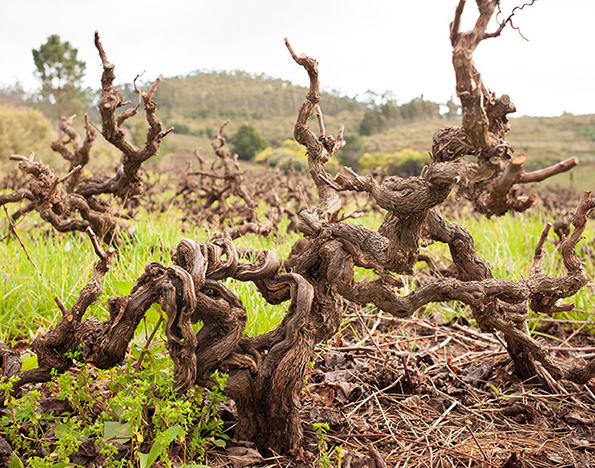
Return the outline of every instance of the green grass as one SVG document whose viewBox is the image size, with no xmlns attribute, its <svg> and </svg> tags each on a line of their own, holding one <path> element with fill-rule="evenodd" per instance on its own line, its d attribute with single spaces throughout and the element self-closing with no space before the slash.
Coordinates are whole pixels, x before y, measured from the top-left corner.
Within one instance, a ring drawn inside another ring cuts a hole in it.
<svg viewBox="0 0 595 468">
<path fill-rule="evenodd" d="M 2 284 L 0 288 L 0 316 L 3 324 L 0 335 L 4 339 L 13 334 L 34 335 L 41 328 L 46 329 L 52 325 L 56 314 L 57 308 L 53 299 L 56 296 L 66 304 L 72 303 L 76 298 L 80 289 L 90 274 L 90 267 L 93 261 L 93 250 L 83 248 L 79 235 L 49 236 L 40 228 L 34 228 L 29 234 L 20 233 L 30 255 L 37 266 L 37 270 L 28 260 L 25 253 L 19 243 L 15 240 L 6 241 L 0 244 L 0 270 L 2 278 Z"/>
<path fill-rule="evenodd" d="M 13 238 L 0 242 L 0 341 L 6 341 L 15 337 L 32 337 L 54 325 L 60 313 L 53 299 L 57 296 L 68 308 L 72 306 L 82 288 L 90 278 L 92 265 L 97 260 L 88 237 L 82 233 L 61 234 L 50 231 L 50 227 L 33 214 L 16 227 L 37 269 L 28 260 L 25 252 L 17 240 Z M 104 319 L 108 316 L 104 301 L 111 295 L 127 295 L 136 280 L 144 271 L 145 265 L 151 261 L 158 261 L 171 265 L 170 248 L 175 247 L 181 239 L 187 237 L 206 243 L 212 234 L 204 225 L 181 224 L 180 219 L 181 215 L 175 208 L 165 213 L 151 213 L 141 212 L 134 223 L 134 234 L 126 240 L 125 246 L 116 257 L 112 268 L 104 280 L 104 293 L 99 303 L 91 306 L 87 314 Z M 230 279 L 226 283 L 244 302 L 249 313 L 247 334 L 264 333 L 278 323 L 284 315 L 286 306 L 272 306 L 263 301 L 252 283 L 245 283 Z M 289 237 L 265 237 L 248 234 L 235 242 L 236 248 L 248 247 L 258 250 L 269 249 L 286 258 L 297 233 Z M 8 227 L 2 225 L 4 233 Z"/>
<path fill-rule="evenodd" d="M 151 308 L 131 341 L 126 367 L 101 371 L 82 364 L 75 373 L 65 372 L 48 387 L 57 398 L 68 401 L 77 413 L 67 417 L 40 414 L 38 409 L 41 393 L 37 390 L 29 391 L 20 399 L 9 397 L 8 407 L 15 409 L 0 421 L 0 429 L 28 467 L 66 466 L 83 439 L 93 438 L 106 455 L 111 466 L 118 466 L 110 459 L 118 452 L 109 442 L 116 440 L 131 441 L 130 458 L 140 466 L 158 460 L 171 462 L 169 449 L 172 444 L 183 445 L 179 462 L 204 462 L 206 451 L 225 444 L 228 437 L 221 420 L 216 415 L 221 403 L 224 376 L 204 399 L 202 389 L 194 389 L 182 398 L 172 391 L 172 362 L 168 359 L 162 327 L 148 348 L 147 339 L 160 315 Z M 27 250 L 37 267 L 33 266 L 15 238 L 0 243 L 0 341 L 31 337 L 51 327 L 60 315 L 52 297 L 58 296 L 69 308 L 91 275 L 91 267 L 96 259 L 90 242 L 84 233 L 55 234 L 33 214 L 17 226 Z M 174 208 L 167 212 L 149 214 L 141 210 L 134 224 L 134 234 L 128 241 L 104 280 L 104 296 L 87 313 L 104 319 L 108 317 L 104 304 L 109 295 L 126 295 L 149 261 L 171 264 L 169 252 L 184 236 L 205 242 L 211 235 L 207 227 L 181 223 L 181 213 Z M 553 221 L 543 214 L 536 211 L 528 214 L 512 214 L 492 219 L 474 216 L 458 221 L 470 230 L 475 239 L 478 252 L 491 265 L 494 276 L 519 280 L 529 274 L 535 245 L 546 221 Z M 289 304 L 271 306 L 261 298 L 253 283 L 226 279 L 225 284 L 237 294 L 246 308 L 248 317 L 246 334 L 255 335 L 267 332 L 282 320 Z M 234 241 L 237 248 L 270 249 L 285 258 L 298 234 L 268 238 L 249 235 Z M 582 289 L 574 298 L 577 308 L 586 311 L 565 313 L 565 317 L 575 320 L 585 320 L 595 304 L 593 286 Z M 450 319 L 464 314 L 470 319 L 466 306 L 453 302 L 428 305 L 423 312 Z M 548 274 L 564 274 L 559 255 L 552 244 L 548 243 L 544 266 Z M 375 230 L 383 218 L 377 212 L 354 221 Z M 448 248 L 442 244 L 434 244 L 426 250 L 448 263 Z M 31 439 L 44 446 L 50 455 L 42 459 L 33 457 Z M 394 339 L 407 339 L 411 330 L 399 325 L 392 332 Z M 352 321 L 345 320 L 341 329 L 352 331 L 357 340 L 364 338 Z M 102 401 L 108 388 L 111 396 L 99 415 L 94 413 L 97 401 Z M 595 235 L 595 223 L 591 222 L 584 236 L 592 245 Z M 361 309 L 363 319 L 371 326 L 372 320 L 367 314 L 376 312 L 372 306 Z M 356 279 L 373 279 L 374 272 L 358 269 Z M 146 348 L 146 352 L 140 372 L 132 366 Z M 154 441 L 148 453 L 140 452 L 142 440 Z M 416 287 L 412 276 L 401 293 L 405 294 Z M 595 278 L 595 266 L 592 260 L 586 265 L 589 276 Z M 546 336 L 532 323 L 532 333 L 537 336 Z M 30 427 L 27 441 L 21 437 L 24 427 Z M 415 353 L 417 344 L 412 341 L 406 345 Z M 6 392 L 11 384 L 9 380 L 0 391 Z M 46 432 L 51 426 L 54 435 L 46 438 Z M 502 396 L 505 391 L 493 387 Z M 14 413 L 17 424 L 9 417 Z M 280 227 L 283 233 L 287 221 Z"/>
<path fill-rule="evenodd" d="M 37 264 L 38 270 L 28 261 L 24 251 L 15 238 L 0 242 L 0 340 L 6 341 L 16 337 L 31 337 L 51 327 L 59 317 L 59 311 L 54 301 L 56 295 L 69 309 L 91 275 L 91 268 L 96 259 L 87 236 L 81 233 L 65 234 L 54 233 L 34 215 L 30 215 L 17 227 L 33 261 Z M 152 213 L 140 212 L 134 223 L 134 234 L 117 257 L 111 270 L 104 279 L 104 295 L 89 310 L 88 314 L 107 319 L 105 300 L 111 295 L 126 295 L 149 261 L 156 261 L 171 264 L 169 249 L 186 236 L 205 243 L 212 234 L 206 227 L 180 223 L 181 215 L 175 208 L 165 213 Z M 509 214 L 502 217 L 490 219 L 474 216 L 458 221 L 470 230 L 475 240 L 478 252 L 490 265 L 495 277 L 519 280 L 529 275 L 535 245 L 546 221 L 554 221 L 536 210 L 527 214 Z M 226 283 L 240 298 L 246 307 L 248 315 L 247 335 L 262 334 L 274 327 L 283 317 L 288 305 L 271 306 L 262 299 L 253 284 L 228 279 Z M 284 259 L 299 235 L 293 234 L 267 238 L 251 234 L 235 241 L 236 248 L 249 247 L 257 250 L 270 249 Z M 595 301 L 593 287 L 586 286 L 573 298 L 576 308 L 585 312 L 567 312 L 561 316 L 574 320 L 585 320 Z M 551 243 L 546 243 L 547 254 L 544 263 L 546 273 L 554 275 L 564 274 L 560 256 Z M 441 314 L 447 318 L 465 313 L 465 306 L 455 303 L 429 304 L 425 313 Z M 355 221 L 375 230 L 382 220 L 378 213 L 372 213 Z M 427 249 L 431 254 L 448 262 L 449 253 L 446 245 L 434 244 Z M 584 235 L 587 240 L 579 244 L 579 251 L 595 238 L 595 226 L 591 220 Z M 355 279 L 373 279 L 376 274 L 358 268 Z M 591 259 L 586 265 L 589 278 L 595 278 L 595 266 Z M 404 294 L 414 287 L 413 282 L 400 293 Z M 6 222 L 1 227 L 6 232 Z M 283 233 L 286 221 L 280 229 Z"/>
<path fill-rule="evenodd" d="M 503 216 L 489 219 L 481 216 L 471 216 L 463 220 L 453 220 L 465 226 L 471 233 L 475 241 L 476 250 L 482 258 L 488 262 L 495 278 L 507 278 L 518 281 L 529 276 L 536 244 L 546 223 L 556 221 L 551 216 L 545 213 L 534 210 L 524 213 L 509 213 Z M 575 311 L 556 314 L 556 317 L 571 320 L 587 320 L 595 304 L 595 292 L 592 281 L 595 277 L 595 265 L 592 258 L 587 257 L 586 250 L 595 248 L 595 223 L 592 219 L 587 225 L 583 238 L 577 249 L 584 262 L 587 274 L 591 281 L 572 298 L 568 298 L 565 302 L 575 302 Z M 546 253 L 543 263 L 544 273 L 554 276 L 562 276 L 566 274 L 560 254 L 552 242 L 545 242 Z M 433 244 L 428 250 L 438 257 L 448 257 L 448 249 L 442 244 Z M 461 305 L 454 305 L 454 311 L 460 311 Z M 551 230 L 549 238 L 553 239 L 557 237 Z M 443 306 L 439 304 L 430 306 L 435 309 Z"/>
<path fill-rule="evenodd" d="M 538 186 L 541 184 L 548 187 L 554 191 L 558 187 L 570 187 L 578 191 L 588 190 L 595 191 L 595 183 L 593 175 L 595 172 L 595 162 L 587 160 L 579 155 L 580 165 L 574 168 L 570 171 L 559 174 L 551 178 L 546 180 L 539 184 L 534 184 Z"/>
</svg>

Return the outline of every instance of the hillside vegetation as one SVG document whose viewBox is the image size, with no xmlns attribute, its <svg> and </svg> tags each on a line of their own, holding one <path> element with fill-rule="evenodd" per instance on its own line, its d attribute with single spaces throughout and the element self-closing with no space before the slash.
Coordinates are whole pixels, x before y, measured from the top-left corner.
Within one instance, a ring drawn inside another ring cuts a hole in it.
<svg viewBox="0 0 595 468">
<path fill-rule="evenodd" d="M 229 140 L 243 123 L 253 125 L 268 142 L 271 148 L 280 148 L 287 139 L 292 139 L 295 113 L 308 90 L 284 80 L 238 72 L 196 72 L 188 76 L 165 79 L 156 94 L 160 115 L 168 125 L 177 127 L 168 138 L 168 153 L 191 153 L 196 146 L 208 152 L 210 139 L 222 121 L 232 119 L 226 133 Z M 327 128 L 332 133 L 344 124 L 348 145 L 338 154 L 356 152 L 345 157 L 343 162 L 353 165 L 366 153 L 395 153 L 409 148 L 422 153 L 431 150 L 432 136 L 437 129 L 456 123 L 456 118 L 437 117 L 436 104 L 421 100 L 423 112 L 405 113 L 422 99 L 417 98 L 408 103 L 401 103 L 402 117 L 391 121 L 389 127 L 370 135 L 360 135 L 364 115 L 384 115 L 391 102 L 376 106 L 373 102 L 363 103 L 351 98 L 328 92 L 323 94 L 321 101 Z M 579 115 L 565 114 L 558 117 L 525 117 L 513 118 L 508 139 L 518 154 L 523 153 L 528 155 L 527 169 L 531 170 L 549 165 L 571 156 L 578 156 L 583 165 L 595 164 L 595 115 Z M 574 183 L 582 189 L 581 174 L 574 173 Z M 554 183 L 561 181 L 569 182 L 568 174 L 552 179 Z"/>
<path fill-rule="evenodd" d="M 267 142 L 270 152 L 282 148 L 286 141 L 292 139 L 295 114 L 308 90 L 284 80 L 237 71 L 197 71 L 187 76 L 164 79 L 155 96 L 159 116 L 167 126 L 174 126 L 176 130 L 164 140 L 158 157 L 150 161 L 148 167 L 152 169 L 166 169 L 172 166 L 179 168 L 180 157 L 190 157 L 197 147 L 206 155 L 211 152 L 210 140 L 224 120 L 232 119 L 224 134 L 230 143 L 240 126 L 248 124 L 254 127 Z M 431 149 L 432 136 L 437 129 L 458 123 L 456 118 L 439 117 L 438 104 L 418 98 L 399 105 L 394 101 L 375 102 L 371 97 L 366 103 L 332 92 L 322 92 L 321 106 L 325 115 L 327 131 L 336 132 L 341 125 L 345 126 L 347 146 L 339 152 L 340 164 L 361 166 L 360 159 L 366 155 L 364 167 L 372 167 L 375 154 L 379 161 L 405 150 L 413 150 L 422 155 Z M 578 156 L 583 167 L 595 166 L 595 115 L 579 115 L 565 114 L 558 117 L 527 117 L 513 118 L 508 139 L 517 153 L 528 154 L 526 167 L 530 170 L 548 165 L 571 156 Z M 51 157 L 48 143 L 53 136 L 47 120 L 22 106 L 14 107 L 14 100 L 0 100 L 3 121 L 0 127 L 0 142 L 4 142 L 0 156 L 0 164 L 5 171 L 9 152 L 27 153 L 33 151 L 53 164 L 60 160 Z M 587 171 L 575 171 L 552 178 L 552 183 L 574 184 L 579 189 L 592 187 Z M 97 140 L 91 164 L 109 166 L 118 158 Z M 135 140 L 143 141 L 146 132 L 146 122 L 131 119 L 129 129 Z M 448 115 L 456 114 L 453 102 L 448 101 Z M 89 112 L 93 120 L 98 120 L 97 112 Z M 129 95 L 132 88 L 128 86 L 124 91 Z M 83 119 L 78 116 L 79 126 Z M 57 129 L 57 122 L 51 125 Z"/>
<path fill-rule="evenodd" d="M 277 144 L 292 136 L 296 112 L 308 91 L 306 87 L 296 86 L 285 80 L 272 78 L 265 75 L 253 75 L 240 71 L 222 72 L 196 72 L 184 77 L 176 77 L 165 79 L 157 90 L 155 99 L 159 106 L 160 117 L 168 124 L 176 127 L 175 133 L 195 136 L 209 141 L 223 120 L 230 119 L 232 121 L 228 131 L 232 135 L 241 124 L 252 124 L 270 143 Z M 344 123 L 354 129 L 358 126 L 366 108 L 364 104 L 352 98 L 341 96 L 334 92 L 323 92 L 322 103 L 325 116 L 330 125 Z"/>
<path fill-rule="evenodd" d="M 511 119 L 511 129 L 507 138 L 517 154 L 526 153 L 528 157 L 526 168 L 532 170 L 550 165 L 572 156 L 577 156 L 582 163 L 578 168 L 545 181 L 546 184 L 574 185 L 578 190 L 595 189 L 591 170 L 595 170 L 595 114 L 583 115 L 564 114 L 558 117 L 521 117 Z M 363 146 L 366 153 L 393 153 L 409 148 L 423 153 L 431 150 L 432 136 L 437 129 L 455 124 L 454 120 L 440 119 L 410 122 L 405 122 L 391 129 L 363 138 Z"/>
</svg>

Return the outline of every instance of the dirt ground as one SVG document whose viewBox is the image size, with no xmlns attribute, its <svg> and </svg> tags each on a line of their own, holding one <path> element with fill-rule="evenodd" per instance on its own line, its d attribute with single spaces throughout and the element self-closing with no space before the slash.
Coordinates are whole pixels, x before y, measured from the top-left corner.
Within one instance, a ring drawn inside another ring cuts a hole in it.
<svg viewBox="0 0 595 468">
<path fill-rule="evenodd" d="M 557 383 L 542 369 L 542 382 L 523 382 L 513 375 L 510 359 L 499 336 L 481 332 L 463 317 L 450 321 L 426 315 L 404 319 L 350 305 L 340 332 L 330 342 L 318 347 L 301 396 L 301 415 L 305 437 L 303 446 L 291 455 L 263 456 L 249 443 L 231 440 L 227 447 L 208 450 L 202 466 L 240 468 L 248 467 L 399 468 L 427 467 L 528 468 L 553 467 L 592 468 L 595 464 L 595 380 L 580 386 L 569 382 Z M 580 363 L 595 357 L 595 323 L 591 320 L 571 321 L 548 317 L 540 319 L 534 330 L 536 338 L 547 343 L 553 355 L 567 362 Z M 228 401 L 222 414 L 227 432 L 232 438 L 236 421 L 234 401 Z M 93 466 L 96 450 L 91 442 L 88 454 L 81 448 L 74 458 L 84 466 Z M 175 448 L 170 451 L 173 466 L 182 466 Z M 320 433 L 320 424 L 329 425 L 324 437 Z"/>
<path fill-rule="evenodd" d="M 364 315 L 354 308 L 349 315 L 352 320 L 331 344 L 320 347 L 303 396 L 302 414 L 307 444 L 293 456 L 263 458 L 247 445 L 230 448 L 226 454 L 210 453 L 206 462 L 212 466 L 233 464 L 234 468 L 256 465 L 269 467 L 318 466 L 324 461 L 318 446 L 321 437 L 313 431 L 314 423 L 328 423 L 327 452 L 335 467 L 496 467 L 500 468 L 539 467 L 560 467 L 587 468 L 595 466 L 595 382 L 582 386 L 556 383 L 544 373 L 544 382 L 522 382 L 512 374 L 510 360 L 502 343 L 494 335 L 480 332 L 463 318 L 451 323 L 441 323 L 429 318 L 398 319 L 385 315 Z M 555 356 L 568 360 L 590 359 L 595 355 L 595 337 L 587 331 L 595 326 L 592 322 L 570 323 L 555 319 L 541 319 L 539 329 L 543 340 L 548 340 Z"/>
</svg>

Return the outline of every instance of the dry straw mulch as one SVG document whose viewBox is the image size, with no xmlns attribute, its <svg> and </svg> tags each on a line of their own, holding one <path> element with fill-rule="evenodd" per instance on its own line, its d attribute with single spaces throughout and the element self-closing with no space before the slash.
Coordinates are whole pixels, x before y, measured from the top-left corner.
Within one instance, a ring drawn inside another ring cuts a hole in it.
<svg viewBox="0 0 595 468">
<path fill-rule="evenodd" d="M 303 417 L 306 422 L 310 446 L 295 455 L 292 464 L 316 466 L 321 461 L 317 443 L 319 437 L 312 429 L 313 423 L 327 423 L 331 427 L 328 433 L 329 453 L 334 446 L 341 447 L 340 453 L 334 452 L 331 460 L 343 467 L 375 466 L 404 467 L 595 467 L 595 385 L 558 384 L 543 371 L 543 382 L 522 382 L 512 374 L 511 364 L 502 342 L 494 335 L 480 332 L 463 319 L 448 324 L 425 318 L 397 319 L 380 314 L 368 315 L 354 308 L 349 316 L 351 320 L 333 342 L 320 349 L 304 395 Z M 540 322 L 541 333 L 555 335 L 557 340 L 547 338 L 555 354 L 566 359 L 591 359 L 595 352 L 595 337 L 586 332 L 594 325 L 588 321 L 571 324 L 557 319 L 545 319 Z M 288 466 L 290 458 L 280 457 L 266 460 L 265 464 L 272 466 Z"/>
</svg>

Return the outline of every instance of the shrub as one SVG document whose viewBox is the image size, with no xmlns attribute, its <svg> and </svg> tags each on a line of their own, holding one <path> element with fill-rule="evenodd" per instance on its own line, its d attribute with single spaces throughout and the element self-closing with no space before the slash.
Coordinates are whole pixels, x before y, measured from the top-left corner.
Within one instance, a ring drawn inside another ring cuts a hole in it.
<svg viewBox="0 0 595 468">
<path fill-rule="evenodd" d="M 379 167 L 386 168 L 389 175 L 395 175 L 403 177 L 416 176 L 420 174 L 424 166 L 430 162 L 429 154 L 420 152 L 410 149 L 406 149 L 393 153 L 365 153 L 358 161 L 359 165 L 364 169 L 373 169 Z"/>
<path fill-rule="evenodd" d="M 6 162 L 11 154 L 18 154 L 27 155 L 31 152 L 35 152 L 37 156 L 46 157 L 52 154 L 50 147 L 50 143 L 56 136 L 51 128 L 50 123 L 40 112 L 27 108 L 19 108 L 0 106 L 0 157 Z"/>
<path fill-rule="evenodd" d="M 253 159 L 258 152 L 263 150 L 267 147 L 267 142 L 253 126 L 244 124 L 239 128 L 237 132 L 233 137 L 232 141 L 233 145 L 233 151 L 238 154 L 239 159 Z"/>
<path fill-rule="evenodd" d="M 307 170 L 307 161 L 306 148 L 301 145 L 294 140 L 287 139 L 277 148 L 268 147 L 259 153 L 255 158 L 255 162 L 263 163 L 274 167 L 278 167 L 286 172 L 292 165 L 294 169 L 303 170 Z"/>
</svg>

